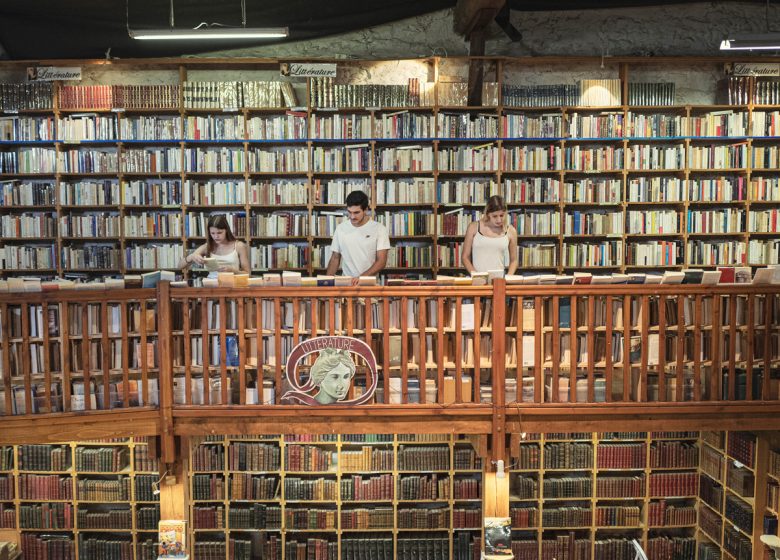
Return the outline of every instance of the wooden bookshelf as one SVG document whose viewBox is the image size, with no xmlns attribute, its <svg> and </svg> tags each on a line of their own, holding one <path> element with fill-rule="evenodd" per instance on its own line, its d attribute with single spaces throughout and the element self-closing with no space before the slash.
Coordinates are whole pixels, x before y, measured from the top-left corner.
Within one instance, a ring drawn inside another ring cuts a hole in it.
<svg viewBox="0 0 780 560">
<path fill-rule="evenodd" d="M 676 557 L 693 559 L 695 555 L 694 531 L 696 526 L 695 481 L 698 464 L 697 433 L 637 432 L 584 433 L 575 434 L 512 434 L 510 440 L 510 514 L 512 518 L 513 550 L 518 560 L 565 554 L 572 550 L 597 558 L 611 551 L 619 558 L 631 558 L 630 539 L 637 539 L 653 559 L 671 551 Z M 676 478 L 685 479 L 686 486 Z M 655 477 L 666 477 L 665 482 Z"/>
<path fill-rule="evenodd" d="M 470 60 L 434 58 L 403 62 L 409 74 L 394 77 L 396 85 L 361 83 L 350 78 L 369 62 L 341 62 L 347 76 L 332 82 L 317 79 L 292 84 L 297 100 L 281 95 L 289 81 L 214 82 L 220 71 L 187 77 L 188 60 L 162 67 L 171 82 L 163 86 L 76 86 L 56 86 L 29 107 L 7 108 L 0 150 L 10 160 L 0 171 L 4 180 L 0 210 L 7 275 L 47 268 L 53 276 L 79 270 L 118 274 L 137 269 L 174 268 L 185 247 L 190 250 L 204 239 L 199 214 L 222 210 L 230 214 L 234 232 L 251 246 L 252 270 L 302 269 L 311 274 L 328 264 L 326 247 L 339 216 L 322 220 L 324 210 L 341 213 L 345 195 L 356 188 L 367 191 L 374 216 L 388 225 L 395 247 L 388 265 L 425 274 L 460 266 L 458 243 L 489 195 L 502 193 L 512 211 L 510 221 L 521 233 L 521 267 L 543 267 L 550 271 L 599 266 L 616 270 L 703 267 L 744 262 L 753 266 L 777 263 L 778 158 L 774 146 L 778 106 L 759 103 L 763 89 L 734 105 L 722 104 L 715 93 L 721 87 L 710 75 L 712 103 L 677 98 L 658 83 L 633 83 L 646 74 L 642 61 L 612 62 L 606 70 L 593 63 L 592 73 L 609 86 L 611 96 L 590 107 L 593 80 L 575 84 L 567 58 L 552 62 L 561 83 L 529 87 L 521 96 L 513 83 L 529 60 L 498 57 L 490 60 L 482 107 L 467 107 L 456 82 L 427 80 L 444 72 L 460 73 Z M 629 104 L 644 90 L 670 104 Z M 557 102 L 532 106 L 554 90 Z M 69 196 L 74 187 L 94 196 Z M 138 64 L 138 80 L 146 70 Z"/>
<path fill-rule="evenodd" d="M 61 547 L 68 548 L 73 558 L 92 557 L 100 548 L 138 560 L 149 560 L 157 557 L 157 523 L 160 517 L 159 496 L 152 492 L 160 477 L 158 461 L 149 450 L 150 443 L 144 438 L 117 438 L 108 440 L 46 445 L 21 445 L 10 447 L 13 463 L 4 474 L 13 482 L 11 499 L 3 502 L 14 507 L 13 523 L 3 529 L 14 532 L 14 539 L 21 543 L 26 556 L 32 558 L 59 558 L 66 553 Z M 32 544 L 36 542 L 46 543 L 43 553 Z"/>
<path fill-rule="evenodd" d="M 266 558 L 286 558 L 295 550 L 314 551 L 338 558 L 363 558 L 376 546 L 378 557 L 401 558 L 403 548 L 425 546 L 425 538 L 435 538 L 447 545 L 435 559 L 471 558 L 482 537 L 482 463 L 469 441 L 448 435 L 362 435 L 283 436 L 217 436 L 191 442 L 189 478 L 191 500 L 189 506 L 191 520 L 205 519 L 208 528 L 197 521 L 191 524 L 194 550 L 210 547 L 223 555 L 230 546 L 236 550 L 235 558 L 250 558 L 259 554 Z M 247 478 L 266 491 L 259 499 L 237 500 L 232 492 L 247 488 Z M 244 526 L 238 522 L 240 512 L 248 507 L 262 511 L 260 525 Z M 249 459 L 261 456 L 272 461 L 259 470 Z M 251 446 L 264 448 L 259 454 L 248 451 Z M 245 456 L 249 463 L 239 466 L 237 459 Z M 247 446 L 246 452 L 237 450 L 239 446 Z"/>
<path fill-rule="evenodd" d="M 722 552 L 724 558 L 761 558 L 765 548 L 758 538 L 764 531 L 764 517 L 768 511 L 767 498 L 769 478 L 767 471 L 769 452 L 767 436 L 759 433 L 739 432 L 702 432 L 700 473 L 701 487 L 698 502 L 700 520 L 704 519 L 706 523 L 697 529 L 697 539 L 700 544 L 699 558 L 713 558 L 709 550 Z"/>
</svg>

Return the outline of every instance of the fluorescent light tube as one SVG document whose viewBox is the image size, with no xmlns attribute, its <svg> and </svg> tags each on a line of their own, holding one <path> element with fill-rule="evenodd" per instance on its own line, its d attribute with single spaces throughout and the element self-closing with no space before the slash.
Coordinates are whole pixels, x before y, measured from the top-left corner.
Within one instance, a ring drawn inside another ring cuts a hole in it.
<svg viewBox="0 0 780 560">
<path fill-rule="evenodd" d="M 780 50 L 780 34 L 745 34 L 743 35 L 733 35 L 723 40 L 720 45 L 720 50 Z"/>
<path fill-rule="evenodd" d="M 134 39 L 141 40 L 194 40 L 231 39 L 236 40 L 260 38 L 282 38 L 288 36 L 288 28 L 235 28 L 213 27 L 198 29 L 161 29 L 139 30 L 128 30 L 129 36 Z"/>
</svg>

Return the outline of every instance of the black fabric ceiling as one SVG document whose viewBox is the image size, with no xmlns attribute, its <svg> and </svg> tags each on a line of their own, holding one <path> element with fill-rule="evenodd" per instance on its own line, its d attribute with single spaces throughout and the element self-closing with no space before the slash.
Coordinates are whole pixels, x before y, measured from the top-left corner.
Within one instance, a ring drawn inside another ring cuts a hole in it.
<svg viewBox="0 0 780 560">
<path fill-rule="evenodd" d="M 111 47 L 111 55 L 126 58 L 177 56 L 250 46 L 252 43 L 224 41 L 167 44 L 159 41 L 138 41 L 128 38 L 127 26 L 136 29 L 169 27 L 169 0 L 0 0 L 0 42 L 10 58 L 15 60 L 61 58 L 103 58 L 107 49 Z M 350 0 L 246 0 L 247 27 L 290 27 L 288 42 L 326 36 L 369 27 L 454 6 L 456 0 L 369 0 L 361 2 Z M 235 26 L 241 26 L 241 0 L 174 0 L 175 28 L 191 28 L 203 22 Z M 271 44 L 266 40 L 257 43 Z"/>
<path fill-rule="evenodd" d="M 170 0 L 0 0 L 0 43 L 7 59 L 22 60 L 79 58 L 103 58 L 109 47 L 114 57 L 134 58 L 177 56 L 250 46 L 247 42 L 189 43 L 175 43 L 136 41 L 129 38 L 126 27 L 135 29 L 168 27 Z M 455 0 L 271 0 L 246 0 L 247 27 L 290 27 L 290 36 L 286 41 L 309 39 L 347 32 L 419 15 L 454 6 Z M 237 26 L 241 25 L 241 0 L 174 0 L 175 27 L 193 27 L 203 22 Z M 689 3 L 683 0 L 508 0 L 511 9 L 525 11 L 606 8 Z"/>
</svg>

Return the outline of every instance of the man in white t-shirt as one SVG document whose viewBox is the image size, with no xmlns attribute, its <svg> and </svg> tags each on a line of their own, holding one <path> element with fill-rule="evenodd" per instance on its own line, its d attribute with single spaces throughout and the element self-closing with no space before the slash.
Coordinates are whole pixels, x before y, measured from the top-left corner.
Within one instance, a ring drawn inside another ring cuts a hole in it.
<svg viewBox="0 0 780 560">
<path fill-rule="evenodd" d="M 390 246 L 389 237 L 385 226 L 369 218 L 367 211 L 369 201 L 367 195 L 361 191 L 354 191 L 347 196 L 346 201 L 348 219 L 338 225 L 334 233 L 331 248 L 332 252 L 327 269 L 327 275 L 334 275 L 341 266 L 344 275 L 353 277 L 353 285 L 357 283 L 359 276 L 374 276 L 385 267 Z"/>
</svg>

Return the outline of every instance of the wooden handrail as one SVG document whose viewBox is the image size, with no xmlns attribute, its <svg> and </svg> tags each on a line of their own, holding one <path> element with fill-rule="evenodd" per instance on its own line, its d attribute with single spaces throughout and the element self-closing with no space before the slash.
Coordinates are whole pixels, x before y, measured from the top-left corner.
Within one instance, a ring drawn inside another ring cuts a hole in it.
<svg viewBox="0 0 780 560">
<path fill-rule="evenodd" d="M 172 288 L 165 282 L 155 289 L 0 294 L 0 363 L 3 369 L 0 404 L 8 415 L 56 416 L 61 413 L 159 407 L 163 458 L 173 458 L 177 418 L 190 418 L 195 410 L 218 417 L 217 409 L 234 412 L 239 407 L 281 422 L 319 417 L 320 411 L 280 403 L 285 389 L 284 360 L 292 345 L 315 335 L 351 335 L 367 343 L 376 352 L 380 378 L 375 402 L 355 411 L 337 404 L 328 407 L 329 414 L 349 422 L 385 417 L 389 410 L 442 418 L 468 410 L 490 420 L 490 433 L 499 440 L 519 410 L 534 415 L 551 413 L 563 406 L 590 414 L 608 414 L 610 403 L 619 403 L 626 410 L 657 411 L 656 405 L 754 403 L 778 404 L 778 380 L 771 379 L 780 364 L 780 285 L 507 285 L 501 279 L 490 286 L 415 286 L 324 288 Z M 365 373 L 359 366 L 350 397 L 360 393 Z M 490 378 L 480 382 L 489 362 Z"/>
</svg>

